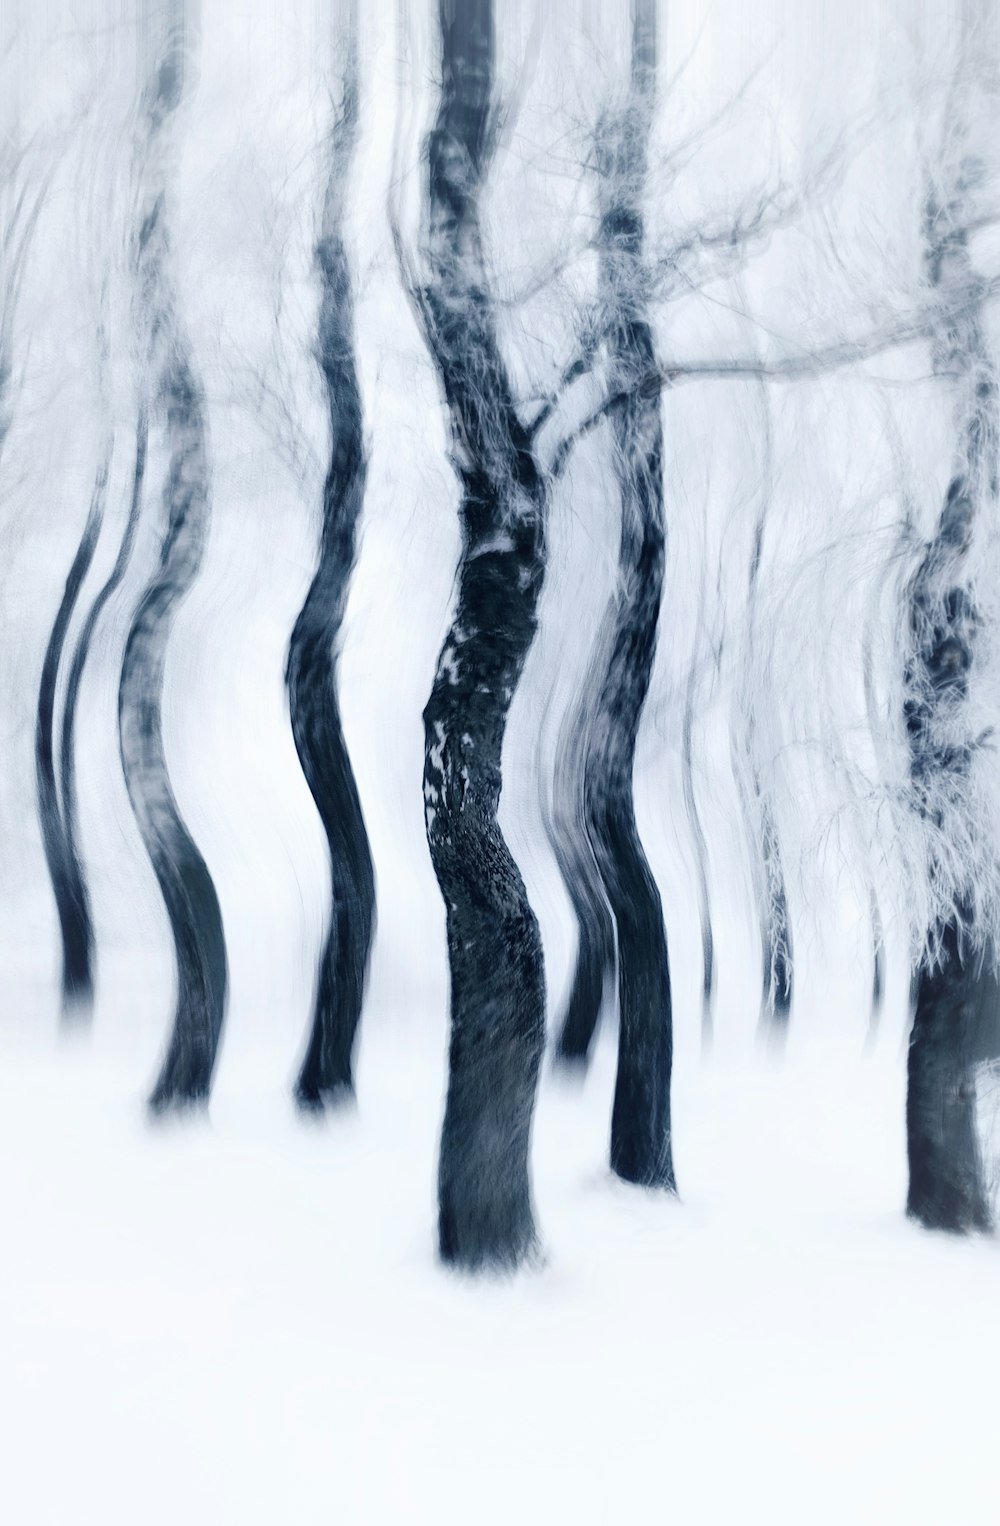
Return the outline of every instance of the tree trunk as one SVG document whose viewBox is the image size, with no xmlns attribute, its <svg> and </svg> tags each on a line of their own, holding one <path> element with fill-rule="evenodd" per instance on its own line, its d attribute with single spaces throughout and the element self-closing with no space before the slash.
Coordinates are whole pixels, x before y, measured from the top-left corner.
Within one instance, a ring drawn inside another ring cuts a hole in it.
<svg viewBox="0 0 1000 1526">
<path fill-rule="evenodd" d="M 100 618 L 106 605 L 123 580 L 131 555 L 140 516 L 147 447 L 147 423 L 144 407 L 139 414 L 136 430 L 136 447 L 129 514 L 114 566 L 96 596 L 80 629 L 68 672 L 63 704 L 60 755 L 59 789 L 65 842 L 72 857 L 74 881 L 71 899 L 73 939 L 76 948 L 86 955 L 79 962 L 79 979 L 88 1003 L 92 1000 L 94 983 L 94 949 L 90 901 L 83 864 L 78 849 L 76 766 L 76 725 L 79 697 L 86 662 Z M 64 1012 L 66 1008 L 66 981 L 64 976 Z"/>
<path fill-rule="evenodd" d="M 358 124 L 356 16 L 351 9 L 343 107 L 331 139 L 331 161 L 317 261 L 322 285 L 318 354 L 328 398 L 332 450 L 323 501 L 323 529 L 317 570 L 291 636 L 286 674 L 293 734 L 300 762 L 323 824 L 329 851 L 332 894 L 331 914 L 319 969 L 310 1037 L 296 1090 L 301 1107 L 316 1109 L 354 1094 L 353 1057 L 374 928 L 375 908 L 374 871 L 358 793 L 343 733 L 338 702 L 336 643 L 343 620 L 355 554 L 356 529 L 363 509 L 366 475 L 361 398 L 354 349 L 353 297 L 342 227 L 348 177 Z"/>
<path fill-rule="evenodd" d="M 637 735 L 654 661 L 665 566 L 661 404 L 658 390 L 645 393 L 640 380 L 657 372 L 653 336 L 644 312 L 641 266 L 644 233 L 641 204 L 655 95 L 656 47 L 656 0 L 635 0 L 633 11 L 632 72 L 628 107 L 600 142 L 602 283 L 613 320 L 607 343 L 613 383 L 623 398 L 610 417 L 621 506 L 619 587 L 606 615 L 611 649 L 598 703 L 598 721 L 587 760 L 585 793 L 588 828 L 617 931 L 619 1052 L 611 1131 L 611 1168 L 626 1181 L 675 1190 L 671 1143 L 670 1100 L 672 1017 L 668 951 L 660 897 L 639 838 L 634 815 L 633 774 Z"/>
<path fill-rule="evenodd" d="M 934 372 L 949 379 L 956 398 L 957 449 L 945 503 L 909 590 L 911 649 L 904 680 L 904 708 L 914 809 L 939 831 L 944 829 L 949 802 L 963 798 L 978 739 L 972 733 L 967 708 L 979 620 L 967 558 L 983 511 L 995 515 L 998 498 L 997 458 L 1000 447 L 1000 401 L 995 367 L 989 353 L 980 302 L 972 298 L 932 334 Z M 993 941 L 979 924 L 971 885 L 955 896 L 953 885 L 943 898 L 957 909 L 933 929 L 914 974 L 915 998 L 908 1061 L 907 1139 L 910 1180 L 907 1211 L 926 1227 L 959 1230 L 987 1227 L 989 1214 L 975 1134 L 975 1062 L 979 1016 L 995 988 Z M 960 62 L 946 128 L 945 152 L 949 171 L 928 194 L 925 210 L 925 258 L 930 287 L 948 299 L 976 288 L 967 239 L 977 167 L 967 154 L 962 110 L 973 87 L 973 50 L 979 45 L 968 7 L 963 14 Z M 933 882 L 944 870 L 933 860 L 928 867 Z"/>
<path fill-rule="evenodd" d="M 39 814 L 44 850 L 55 897 L 62 947 L 61 1010 L 63 1021 L 90 1018 L 93 1002 L 93 938 L 89 904 L 75 832 L 68 818 L 58 781 L 64 770 L 56 770 L 60 750 L 55 733 L 55 700 L 59 669 L 72 615 L 96 549 L 104 512 L 111 453 L 109 440 L 99 462 L 93 494 L 84 530 L 72 563 L 46 649 L 41 676 L 36 719 L 35 754 Z M 66 735 L 63 731 L 61 751 L 65 762 Z"/>
<path fill-rule="evenodd" d="M 581 695 L 558 741 L 553 786 L 553 807 L 546 823 L 551 843 L 577 922 L 577 952 L 569 1001 L 559 1029 L 555 1060 L 562 1066 L 586 1069 L 603 1008 L 615 1002 L 616 957 L 615 926 L 593 844 L 587 829 L 586 788 L 586 761 L 597 719 L 595 701 L 607 661 L 606 645 L 598 640 L 588 668 Z"/>
<path fill-rule="evenodd" d="M 909 1173 L 907 1213 L 926 1227 L 959 1232 L 989 1229 L 990 1211 L 984 1186 L 976 1125 L 976 1093 L 974 1059 L 982 1005 L 995 991 L 995 982 L 980 956 L 967 956 L 953 922 L 943 932 L 940 961 L 933 969 L 923 965 L 918 974 L 915 1009 L 908 1055 L 907 1130 Z"/>
<path fill-rule="evenodd" d="M 451 992 L 449 1078 L 439 1164 L 439 1247 L 442 1260 L 465 1268 L 514 1267 L 531 1253 L 535 1239 L 529 1175 L 530 1128 L 544 1037 L 544 976 L 540 934 L 522 879 L 498 826 L 502 745 L 508 712 L 536 627 L 536 608 L 544 572 L 545 487 L 517 412 L 497 341 L 481 243 L 478 198 L 494 148 L 493 97 L 494 42 L 491 0 L 441 0 L 442 86 L 439 108 L 427 145 L 428 187 L 423 244 L 431 279 L 418 296 L 449 411 L 456 468 L 461 479 L 463 544 L 455 616 L 441 652 L 425 718 L 424 802 L 428 844 L 446 909 Z"/>
<path fill-rule="evenodd" d="M 119 689 L 119 745 L 131 805 L 165 902 L 175 946 L 178 982 L 175 1019 L 166 1057 L 149 1102 L 153 1112 L 207 1102 L 223 1020 L 227 986 L 226 954 L 220 908 L 211 876 L 183 821 L 170 785 L 162 732 L 162 696 L 167 644 L 177 608 L 198 574 L 210 523 L 209 468 L 204 400 L 195 377 L 165 268 L 168 252 L 164 207 L 165 185 L 153 175 L 139 241 L 140 288 L 146 311 L 140 315 L 149 337 L 150 393 L 162 418 L 168 469 L 162 499 L 165 524 L 158 568 L 140 600 L 126 642 Z M 180 101 L 183 73 L 183 29 L 174 30 L 146 96 L 151 156 L 154 160 L 165 123 Z"/>
</svg>

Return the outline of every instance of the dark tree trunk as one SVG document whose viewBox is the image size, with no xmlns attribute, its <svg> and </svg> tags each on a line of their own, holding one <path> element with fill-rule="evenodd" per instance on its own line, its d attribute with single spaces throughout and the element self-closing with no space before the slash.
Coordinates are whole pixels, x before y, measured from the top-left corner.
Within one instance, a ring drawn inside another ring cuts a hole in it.
<svg viewBox="0 0 1000 1526">
<path fill-rule="evenodd" d="M 652 331 L 644 313 L 641 267 L 644 234 L 641 204 L 655 93 L 656 46 L 656 0 L 634 0 L 632 72 L 629 105 L 600 142 L 602 280 L 612 321 L 607 342 L 613 381 L 622 399 L 610 415 L 621 505 L 620 586 L 606 614 L 610 651 L 597 706 L 598 718 L 586 762 L 586 822 L 617 931 L 619 1052 L 611 1131 L 611 1168 L 626 1181 L 674 1190 L 670 1114 L 672 1019 L 668 953 L 660 896 L 639 840 L 634 814 L 633 775 L 637 734 L 652 672 L 665 567 L 661 408 L 658 388 L 650 396 L 639 383 L 657 370 Z"/>
<path fill-rule="evenodd" d="M 119 691 L 119 739 L 122 764 L 132 808 L 165 902 L 175 946 L 178 982 L 176 1014 L 167 1053 L 149 1103 L 154 1113 L 206 1102 L 209 1094 L 224 1014 L 227 985 L 226 955 L 220 907 L 209 871 L 185 826 L 171 788 L 162 735 L 162 696 L 167 645 L 176 610 L 199 572 L 210 522 L 209 467 L 204 402 L 191 363 L 165 269 L 168 251 L 162 182 L 147 186 L 149 200 L 139 238 L 139 273 L 152 376 L 150 390 L 161 418 L 168 465 L 162 500 L 165 523 L 158 567 L 138 604 L 126 642 Z M 183 86 L 183 30 L 174 31 L 146 97 L 151 154 L 154 160 L 165 122 L 177 107 Z"/>
<path fill-rule="evenodd" d="M 450 414 L 455 465 L 461 482 L 463 545 L 455 617 L 445 640 L 425 714 L 424 800 L 428 843 L 446 909 L 451 991 L 449 1078 L 439 1164 L 439 1247 L 442 1260 L 466 1268 L 515 1267 L 536 1244 L 529 1176 L 530 1129 L 544 1036 L 544 975 L 540 934 L 522 879 L 498 826 L 502 745 L 509 707 L 533 638 L 544 567 L 545 488 L 515 405 L 496 335 L 481 243 L 478 199 L 494 148 L 493 97 L 494 39 L 491 0 L 441 0 L 442 86 L 437 118 L 427 141 L 428 186 L 423 243 L 430 281 L 417 295 Z"/>
<path fill-rule="evenodd" d="M 957 450 L 944 506 L 909 590 L 911 649 L 905 676 L 904 715 L 909 748 L 914 808 L 940 830 L 948 800 L 961 799 L 978 739 L 971 735 L 966 714 L 979 617 L 966 564 L 980 512 L 996 512 L 1000 411 L 996 373 L 988 348 L 980 304 L 969 299 L 933 333 L 934 372 L 949 378 L 956 394 Z M 981 1054 L 980 1014 L 991 1004 L 995 990 L 992 940 L 977 922 L 971 887 L 958 898 L 956 913 L 931 930 L 930 948 L 914 973 L 914 1013 L 908 1060 L 907 1136 L 910 1179 L 907 1211 L 926 1227 L 956 1230 L 987 1227 L 989 1214 L 975 1134 L 975 1065 Z M 977 166 L 958 151 L 963 135 L 959 119 L 949 120 L 947 148 L 958 166 L 947 195 L 929 194 L 925 211 L 926 262 L 930 287 L 951 300 L 975 286 L 966 230 Z M 972 84 L 962 73 L 969 68 L 975 37 L 966 29 L 957 87 L 964 93 Z M 941 871 L 931 863 L 932 878 Z"/>
<path fill-rule="evenodd" d="M 317 351 L 328 398 L 331 432 L 330 464 L 324 491 L 322 536 L 317 570 L 291 636 L 286 674 L 293 734 L 300 762 L 321 818 L 328 843 L 332 890 L 331 914 L 318 974 L 310 1038 L 295 1092 L 301 1106 L 316 1109 L 354 1093 L 353 1057 L 374 928 L 375 906 L 374 871 L 358 793 L 342 729 L 337 692 L 337 639 L 343 620 L 355 552 L 356 531 L 363 507 L 366 476 L 362 407 L 354 350 L 353 298 L 342 225 L 349 170 L 357 133 L 358 95 L 355 19 L 352 12 L 344 87 L 344 107 L 331 138 L 331 162 L 317 262 L 323 287 Z"/>
<path fill-rule="evenodd" d="M 617 970 L 619 1053 L 611 1138 L 611 1168 L 627 1181 L 675 1189 L 669 1128 L 672 1021 L 668 952 L 660 896 L 639 840 L 634 814 L 633 779 L 636 740 L 654 661 L 665 566 L 662 435 L 659 389 L 643 390 L 642 379 L 657 372 L 652 333 L 645 311 L 642 264 L 644 228 L 641 206 L 655 94 L 656 0 L 634 0 L 630 93 L 624 110 L 604 124 L 598 143 L 601 205 L 600 252 L 603 303 L 610 317 L 606 343 L 615 405 L 609 413 L 621 510 L 619 586 L 605 613 L 584 701 L 570 719 L 561 746 L 551 838 L 577 916 L 578 951 L 570 1004 L 562 1024 L 557 1059 L 586 1063 L 610 975 Z M 703 938 L 707 991 L 712 979 L 711 932 L 704 918 Z"/>
<path fill-rule="evenodd" d="M 63 1020 L 90 1018 L 93 1001 L 93 939 L 88 899 L 72 820 L 68 820 L 64 796 L 60 796 L 59 782 L 65 771 L 56 768 L 60 750 L 55 733 L 55 697 L 60 665 L 71 618 L 96 549 L 104 513 L 111 453 L 109 441 L 100 460 L 87 521 L 68 575 L 43 660 L 36 719 L 35 754 L 39 814 L 45 855 L 55 898 L 62 945 L 61 1009 Z M 62 758 L 65 765 L 65 731 L 62 740 Z"/>
<path fill-rule="evenodd" d="M 982 1005 L 995 992 L 995 982 L 980 956 L 966 954 L 953 923 L 944 929 L 939 962 L 932 968 L 923 965 L 918 973 L 915 1010 L 908 1056 L 907 1131 L 909 1170 L 907 1213 L 926 1227 L 957 1232 L 989 1229 L 990 1211 L 984 1186 L 976 1125 L 975 1063 Z"/>
<path fill-rule="evenodd" d="M 147 446 L 147 427 L 145 410 L 141 409 L 137 423 L 136 448 L 129 513 L 114 567 L 97 594 L 80 629 L 68 672 L 63 704 L 60 752 L 59 787 L 64 839 L 72 867 L 72 893 L 69 900 L 72 916 L 70 926 L 73 944 L 77 951 L 79 978 L 89 1008 L 94 986 L 94 946 L 89 894 L 78 842 L 76 767 L 76 724 L 79 696 L 86 662 L 100 618 L 106 605 L 123 580 L 131 555 L 140 515 Z M 64 976 L 64 1012 L 66 1008 L 66 981 Z"/>
<path fill-rule="evenodd" d="M 561 1024 L 557 1061 L 586 1065 L 607 990 L 617 972 L 619 1064 L 612 1124 L 611 1166 L 627 1180 L 673 1187 L 669 1103 L 672 1038 L 669 968 L 660 897 L 640 843 L 634 817 L 633 774 L 636 741 L 653 665 L 664 576 L 665 539 L 662 470 L 662 430 L 658 389 L 647 395 L 641 391 L 641 378 L 656 372 L 652 333 L 644 311 L 642 263 L 644 231 L 641 204 L 645 186 L 647 147 L 655 96 L 656 0 L 634 0 L 630 91 L 626 108 L 603 127 L 598 147 L 601 188 L 600 261 L 604 301 L 611 318 L 607 341 L 612 393 L 620 399 L 610 414 L 622 518 L 618 589 L 606 610 L 587 681 L 587 693 L 570 718 L 560 744 L 550 838 L 576 914 L 578 947 L 569 1005 Z M 702 924 L 706 1003 L 710 1003 L 714 954 L 705 893 Z"/>
</svg>

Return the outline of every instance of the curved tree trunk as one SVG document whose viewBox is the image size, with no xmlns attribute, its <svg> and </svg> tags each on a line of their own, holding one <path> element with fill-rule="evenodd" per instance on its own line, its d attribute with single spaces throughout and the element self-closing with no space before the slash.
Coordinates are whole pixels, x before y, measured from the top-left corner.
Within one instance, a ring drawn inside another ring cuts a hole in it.
<svg viewBox="0 0 1000 1526">
<path fill-rule="evenodd" d="M 672 1055 L 672 1012 L 668 954 L 660 897 L 639 838 L 634 815 L 633 778 L 636 742 L 654 659 L 665 568 L 661 405 L 658 389 L 642 389 L 642 380 L 657 371 L 652 332 L 644 308 L 642 265 L 644 231 L 641 202 L 645 186 L 647 147 L 655 101 L 656 0 L 634 0 L 630 89 L 625 109 L 603 126 L 598 144 L 601 208 L 599 251 L 603 302 L 608 318 L 609 391 L 617 400 L 609 414 L 621 511 L 618 587 L 605 612 L 583 700 L 570 717 L 560 743 L 550 837 L 576 913 L 579 947 L 569 1007 L 562 1024 L 556 1058 L 586 1064 L 610 976 L 617 971 L 619 1057 L 612 1120 L 611 1165 L 625 1180 L 674 1189 L 669 1102 Z M 711 981 L 711 945 L 705 941 L 706 979 Z"/>
<path fill-rule="evenodd" d="M 295 746 L 327 836 L 332 884 L 332 910 L 319 969 L 309 1044 L 295 1090 L 301 1106 L 316 1109 L 353 1093 L 353 1055 L 374 928 L 375 908 L 374 871 L 358 793 L 342 729 L 338 700 L 336 642 L 342 624 L 355 554 L 356 531 L 363 507 L 366 476 L 362 407 L 354 349 L 352 289 L 342 228 L 348 178 L 358 125 L 357 20 L 351 7 L 342 112 L 331 137 L 331 163 L 317 257 L 322 286 L 318 354 L 327 394 L 331 428 L 331 454 L 323 501 L 323 525 L 318 567 L 290 639 L 286 677 Z"/>
<path fill-rule="evenodd" d="M 441 652 L 425 716 L 424 802 L 428 844 L 446 909 L 451 991 L 449 1078 L 439 1164 L 439 1247 L 442 1260 L 467 1268 L 518 1265 L 536 1244 L 529 1176 L 530 1128 L 544 1036 L 544 975 L 540 934 L 522 879 L 498 825 L 502 743 L 510 704 L 536 629 L 536 608 L 544 572 L 545 487 L 517 412 L 496 336 L 481 243 L 478 200 L 494 147 L 493 98 L 494 42 L 491 0 L 441 0 L 442 88 L 436 120 L 427 142 L 428 184 L 423 243 L 430 278 L 418 297 L 449 410 L 455 462 L 461 483 L 463 544 L 455 616 Z"/>
<path fill-rule="evenodd" d="M 670 1114 L 672 1015 L 668 953 L 660 896 L 639 840 L 634 814 L 633 775 L 637 734 L 652 672 L 665 567 L 661 406 L 658 388 L 650 395 L 640 386 L 642 378 L 657 372 L 652 332 L 645 315 L 640 268 L 644 236 L 641 201 L 655 96 L 656 0 L 635 0 L 633 11 L 632 71 L 628 107 L 609 127 L 600 144 L 602 281 L 611 322 L 607 343 L 612 381 L 621 398 L 610 417 L 621 506 L 619 586 L 605 617 L 610 652 L 597 703 L 597 718 L 585 764 L 585 819 L 617 932 L 619 1051 L 611 1131 L 611 1168 L 626 1181 L 674 1190 Z"/>
<path fill-rule="evenodd" d="M 100 459 L 88 516 L 68 576 L 44 656 L 36 717 L 35 751 L 38 804 L 44 851 L 55 898 L 62 945 L 61 1013 L 64 1020 L 90 1017 L 93 1001 L 93 938 L 88 898 L 76 840 L 75 817 L 67 819 L 65 798 L 59 788 L 65 769 L 56 769 L 60 750 L 55 733 L 55 700 L 59 669 L 72 615 L 95 552 L 103 519 L 112 446 L 109 439 Z M 65 766 L 66 731 L 62 736 L 62 762 Z"/>
<path fill-rule="evenodd" d="M 70 664 L 64 696 L 59 754 L 59 796 L 62 813 L 62 829 L 73 872 L 72 891 L 68 899 L 73 919 L 69 929 L 76 949 L 85 955 L 79 965 L 81 986 L 86 990 L 88 1006 L 92 999 L 94 983 L 94 949 L 90 899 L 83 865 L 78 846 L 76 766 L 76 726 L 79 696 L 86 662 L 103 609 L 124 579 L 139 523 L 147 448 L 147 425 L 144 407 L 139 414 L 136 429 L 136 446 L 129 512 L 114 566 L 95 598 L 81 627 Z M 64 978 L 64 1011 L 66 985 Z"/>
<path fill-rule="evenodd" d="M 122 764 L 132 808 L 165 902 L 175 946 L 178 982 L 175 1020 L 165 1059 L 149 1103 L 154 1112 L 201 1103 L 208 1099 L 223 1020 L 227 986 L 226 954 L 220 908 L 211 876 L 184 823 L 171 788 L 162 735 L 162 696 L 167 645 L 177 609 L 199 572 L 210 523 L 210 477 L 204 401 L 193 368 L 166 269 L 169 250 L 165 218 L 165 178 L 161 172 L 150 174 L 139 244 L 139 282 L 149 346 L 150 392 L 162 425 L 168 468 L 162 496 L 164 530 L 158 567 L 138 604 L 125 645 L 119 691 L 119 739 Z M 183 77 L 183 27 L 172 30 L 146 95 L 150 158 L 155 169 L 165 126 L 180 101 Z"/>
</svg>

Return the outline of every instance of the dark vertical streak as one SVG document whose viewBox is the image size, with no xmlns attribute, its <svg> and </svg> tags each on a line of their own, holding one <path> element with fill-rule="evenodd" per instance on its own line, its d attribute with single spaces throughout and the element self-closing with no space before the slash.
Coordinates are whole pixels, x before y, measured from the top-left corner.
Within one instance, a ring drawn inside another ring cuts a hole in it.
<svg viewBox="0 0 1000 1526">
<path fill-rule="evenodd" d="M 544 1036 L 544 975 L 540 934 L 522 879 L 498 825 L 502 745 L 509 707 L 536 629 L 536 609 L 543 578 L 546 493 L 499 349 L 481 242 L 479 199 L 495 146 L 493 107 L 494 36 L 491 0 L 440 0 L 442 84 L 437 116 L 426 143 L 428 174 L 423 250 L 430 278 L 417 295 L 450 416 L 454 462 L 461 484 L 462 551 L 455 616 L 441 652 L 425 716 L 424 802 L 428 844 L 446 909 L 451 989 L 449 1080 L 439 1162 L 439 1247 L 442 1260 L 472 1269 L 485 1265 L 514 1266 L 531 1253 L 535 1240 L 529 1173 L 530 1128 Z"/>
<path fill-rule="evenodd" d="M 762 975 L 763 991 L 762 1026 L 779 1036 L 787 1029 L 792 999 L 791 932 L 779 837 L 774 815 L 758 775 L 753 782 L 757 793 L 761 827 L 760 840 L 764 872 L 765 908 L 761 931 L 762 941 Z"/>
<path fill-rule="evenodd" d="M 713 1039 L 714 944 L 710 912 L 707 869 L 707 844 L 698 809 L 694 786 L 693 745 L 693 730 L 697 669 L 697 648 L 692 656 L 686 688 L 682 735 L 682 781 L 685 807 L 694 840 L 703 969 L 701 1030 L 703 1049 L 710 1050 Z M 699 614 L 699 630 L 705 605 L 702 598 Z"/>
<path fill-rule="evenodd" d="M 885 973 L 885 958 L 883 926 L 879 903 L 874 887 L 870 892 L 870 919 L 872 939 L 873 963 L 870 1022 L 869 1029 L 870 1035 L 873 1039 L 877 1031 L 884 997 Z"/>
<path fill-rule="evenodd" d="M 884 994 L 885 971 L 884 931 L 877 890 L 873 879 L 869 886 L 869 911 L 873 964 L 868 1042 L 873 1044 L 878 1032 Z M 863 659 L 863 681 L 869 729 L 873 739 L 877 741 L 880 729 L 879 710 L 875 689 L 874 664 L 869 631 L 865 640 Z"/>
<path fill-rule="evenodd" d="M 321 818 L 328 843 L 333 905 L 319 970 L 310 1038 L 296 1089 L 300 1105 L 314 1109 L 353 1092 L 353 1054 L 376 915 L 374 873 L 359 797 L 343 734 L 338 701 L 336 641 L 341 628 L 355 556 L 356 529 L 363 509 L 366 475 L 362 407 L 354 349 L 352 289 L 342 229 L 349 170 L 358 128 L 358 76 L 356 18 L 352 7 L 344 82 L 343 110 L 331 136 L 331 160 L 317 260 L 322 287 L 318 350 L 329 405 L 331 453 L 323 500 L 323 525 L 318 567 L 291 636 L 286 674 L 293 734 L 300 762 Z"/>
<path fill-rule="evenodd" d="M 62 947 L 61 1011 L 64 1019 L 90 1016 L 93 1000 L 93 940 L 89 906 L 76 839 L 75 816 L 67 817 L 65 794 L 60 800 L 60 786 L 65 776 L 61 767 L 57 780 L 57 751 L 54 720 L 58 674 L 70 622 L 83 583 L 92 562 L 103 520 L 112 447 L 109 437 L 99 462 L 93 494 L 84 530 L 68 574 L 43 661 L 36 717 L 35 751 L 38 804 L 44 850 L 55 897 Z"/>
<path fill-rule="evenodd" d="M 210 517 L 208 444 L 203 395 L 195 377 L 166 271 L 169 248 L 165 223 L 165 178 L 156 175 L 147 188 L 149 198 L 139 237 L 139 280 L 149 339 L 150 390 L 162 425 L 168 468 L 161 499 L 165 525 L 158 567 L 139 602 L 126 642 L 119 689 L 119 740 L 122 765 L 133 811 L 165 902 L 175 946 L 178 982 L 176 1014 L 167 1053 L 149 1104 L 154 1113 L 208 1100 L 224 1013 L 227 984 L 225 944 L 219 903 L 208 869 L 185 826 L 171 788 L 162 735 L 162 695 L 167 646 L 177 608 L 197 576 L 205 547 Z M 183 78 L 183 28 L 172 32 L 146 97 L 151 157 L 154 163 L 165 123 L 180 102 Z"/>
</svg>

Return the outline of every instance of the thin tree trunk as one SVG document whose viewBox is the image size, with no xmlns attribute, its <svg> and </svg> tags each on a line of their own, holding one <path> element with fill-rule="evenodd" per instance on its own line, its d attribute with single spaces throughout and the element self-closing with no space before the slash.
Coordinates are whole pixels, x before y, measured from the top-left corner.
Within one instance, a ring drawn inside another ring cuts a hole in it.
<svg viewBox="0 0 1000 1526">
<path fill-rule="evenodd" d="M 764 450 L 763 486 L 748 575 L 745 666 L 741 698 L 746 774 L 741 760 L 734 768 L 759 862 L 754 867 L 757 888 L 762 984 L 759 1033 L 780 1045 L 787 1032 L 793 996 L 792 935 L 780 838 L 771 798 L 763 778 L 759 754 L 758 719 L 753 702 L 757 637 L 757 615 L 760 571 L 773 484 L 773 430 L 766 382 L 758 383 L 763 418 Z M 747 300 L 739 282 L 743 308 Z"/>
<path fill-rule="evenodd" d="M 707 1053 L 713 1044 L 714 947 L 708 887 L 708 848 L 695 793 L 693 732 L 699 671 L 699 654 L 705 615 L 705 572 L 703 564 L 695 641 L 688 672 L 682 730 L 682 784 L 686 812 L 694 841 L 695 868 L 697 877 L 699 920 L 702 948 L 702 997 L 701 1034 L 703 1051 Z"/>
<path fill-rule="evenodd" d="M 87 520 L 69 572 L 43 660 L 36 717 L 35 752 L 39 815 L 44 849 L 56 903 L 62 947 L 61 1008 L 63 1021 L 90 1018 L 93 1001 L 93 939 L 89 906 L 75 834 L 75 821 L 67 820 L 64 798 L 60 798 L 61 770 L 57 770 L 58 747 L 55 732 L 55 700 L 59 669 L 72 615 L 96 549 L 104 513 L 111 454 L 110 438 L 100 459 Z"/>
<path fill-rule="evenodd" d="M 536 627 L 536 608 L 544 573 L 545 486 L 517 411 L 497 340 L 481 242 L 479 200 L 496 141 L 492 112 L 495 44 L 491 0 L 441 0 L 442 88 L 436 120 L 427 142 L 428 186 L 423 243 L 431 278 L 418 295 L 451 420 L 454 462 L 461 482 L 462 549 L 455 616 L 441 652 L 425 716 L 424 802 L 428 844 L 446 909 L 451 991 L 449 1078 L 439 1164 L 439 1247 L 442 1260 L 467 1268 L 518 1265 L 536 1244 L 529 1176 L 530 1127 L 544 1038 L 544 975 L 540 934 L 522 879 L 498 825 L 502 745 L 508 712 Z"/>
<path fill-rule="evenodd" d="M 227 986 L 226 954 L 220 908 L 211 876 L 184 823 L 171 787 L 162 734 L 162 696 L 167 647 L 177 608 L 197 576 L 201 564 L 210 518 L 208 441 L 203 397 L 194 372 L 166 270 L 168 252 L 164 176 L 151 175 L 139 244 L 140 287 L 149 342 L 150 392 L 162 425 L 168 468 L 162 496 L 164 528 L 159 565 L 138 604 L 125 646 L 119 691 L 119 739 L 122 764 L 132 809 L 163 896 L 174 939 L 178 981 L 176 1013 L 167 1052 L 149 1103 L 154 1112 L 207 1102 L 223 1020 Z M 155 168 L 165 126 L 180 101 L 183 83 L 183 26 L 173 28 L 146 95 L 151 159 Z"/>
<path fill-rule="evenodd" d="M 296 1091 L 300 1106 L 316 1109 L 354 1093 L 353 1057 L 374 928 L 375 908 L 374 871 L 358 793 L 343 734 L 337 692 L 337 639 L 342 624 L 355 557 L 356 530 L 363 509 L 366 475 L 362 407 L 354 348 L 353 296 L 343 232 L 344 209 L 358 124 L 357 16 L 354 4 L 349 13 L 343 108 L 331 136 L 331 160 L 317 260 L 322 286 L 318 354 L 327 394 L 331 429 L 330 464 L 324 490 L 322 536 L 317 570 L 291 636 L 286 676 L 295 746 L 326 833 L 331 870 L 332 908 L 318 975 L 311 1032 Z"/>
<path fill-rule="evenodd" d="M 147 426 L 145 408 L 140 408 L 136 429 L 136 445 L 129 512 L 114 566 L 95 598 L 81 627 L 70 664 L 64 696 L 59 751 L 59 793 L 65 842 L 70 853 L 74 876 L 71 904 L 74 919 L 73 934 L 77 946 L 86 949 L 85 976 L 88 990 L 92 998 L 94 982 L 94 944 L 89 892 L 79 847 L 76 774 L 76 727 L 79 698 L 86 661 L 104 608 L 123 580 L 129 563 L 140 516 L 147 447 Z"/>
<path fill-rule="evenodd" d="M 671 1143 L 670 1098 L 672 1019 L 668 951 L 660 897 L 639 838 L 634 815 L 633 774 L 637 734 L 653 667 L 665 566 L 661 407 L 658 392 L 650 397 L 639 383 L 656 369 L 652 330 L 645 316 L 640 269 L 644 235 L 641 203 L 655 96 L 656 46 L 656 0 L 635 0 L 633 11 L 632 69 L 628 106 L 600 143 L 602 281 L 613 320 L 607 344 L 614 382 L 623 397 L 610 418 L 621 504 L 619 586 L 606 615 L 611 650 L 598 701 L 598 721 L 587 757 L 585 794 L 588 830 L 617 929 L 619 1050 L 611 1132 L 611 1168 L 626 1181 L 675 1190 Z"/>
</svg>

